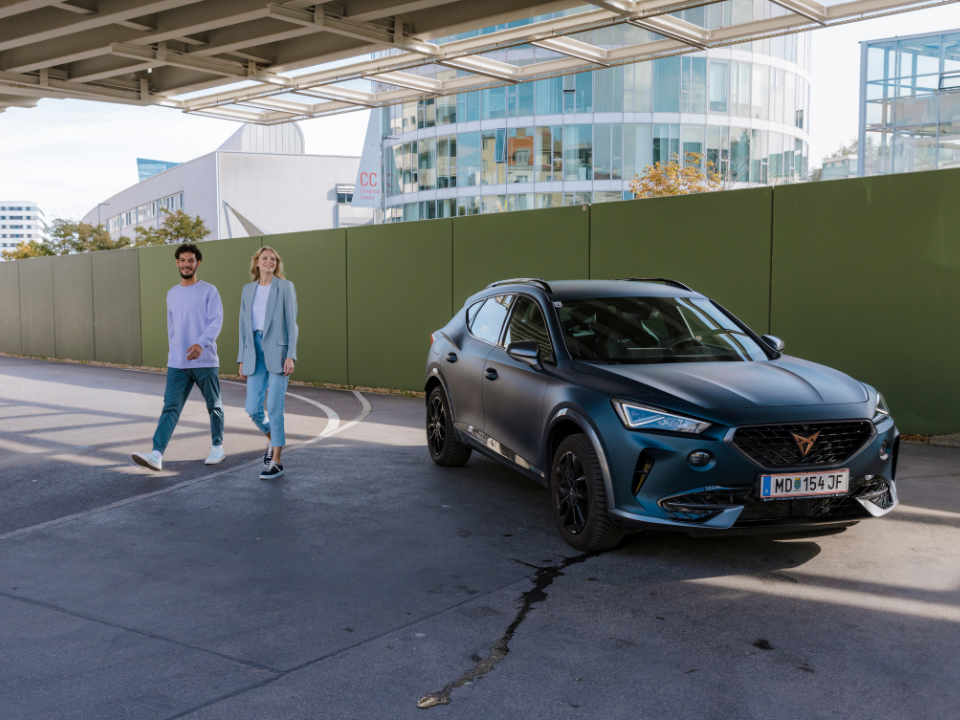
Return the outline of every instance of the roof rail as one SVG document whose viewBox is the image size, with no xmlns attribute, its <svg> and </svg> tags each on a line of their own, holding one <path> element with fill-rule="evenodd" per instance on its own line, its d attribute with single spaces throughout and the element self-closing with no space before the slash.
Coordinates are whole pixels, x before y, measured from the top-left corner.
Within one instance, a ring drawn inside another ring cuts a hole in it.
<svg viewBox="0 0 960 720">
<path fill-rule="evenodd" d="M 644 278 L 636 277 L 629 277 L 627 278 L 618 278 L 617 281 L 627 281 L 650 282 L 657 282 L 681 288 L 693 292 L 697 292 L 688 286 L 678 281 L 666 278 L 648 277 Z"/>
<path fill-rule="evenodd" d="M 541 278 L 513 278 L 494 282 L 487 286 L 487 289 L 503 285 L 523 283 L 532 283 L 538 285 L 548 293 L 553 293 L 552 289 L 548 283 Z"/>
</svg>

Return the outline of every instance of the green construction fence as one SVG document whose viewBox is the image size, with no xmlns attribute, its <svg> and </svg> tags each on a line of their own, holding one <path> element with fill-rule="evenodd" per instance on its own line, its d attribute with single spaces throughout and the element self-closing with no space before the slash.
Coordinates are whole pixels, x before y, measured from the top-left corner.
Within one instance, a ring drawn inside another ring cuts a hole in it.
<svg viewBox="0 0 960 720">
<path fill-rule="evenodd" d="M 883 391 L 904 433 L 943 433 L 960 431 L 960 384 L 951 379 L 960 341 L 953 329 L 960 307 L 960 209 L 953 200 L 960 191 L 960 169 L 593 205 L 204 242 L 200 278 L 218 287 L 225 309 L 225 324 L 218 341 L 222 372 L 236 372 L 240 291 L 249 278 L 251 255 L 264 244 L 276 248 L 298 293 L 300 334 L 296 378 L 309 381 L 421 390 L 430 333 L 444 325 L 468 297 L 495 280 L 513 277 L 576 278 L 665 277 L 677 279 L 714 298 L 761 334 L 769 332 L 786 340 L 788 353 L 843 370 Z M 179 280 L 172 247 L 166 246 L 0 263 L 0 352 L 165 367 L 167 357 L 165 295 Z"/>
</svg>

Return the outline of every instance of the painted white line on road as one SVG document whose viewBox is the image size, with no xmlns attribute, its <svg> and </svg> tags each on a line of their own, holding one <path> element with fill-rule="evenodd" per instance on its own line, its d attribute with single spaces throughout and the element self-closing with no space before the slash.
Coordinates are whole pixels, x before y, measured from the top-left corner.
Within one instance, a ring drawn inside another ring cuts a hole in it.
<svg viewBox="0 0 960 720">
<path fill-rule="evenodd" d="M 66 516 L 32 526 L 0 534 L 0 541 L 7 540 L 40 530 L 45 529 L 86 517 L 108 511 L 204 482 L 242 469 L 262 465 L 262 460 L 258 459 L 201 477 L 181 482 L 163 489 L 139 495 L 86 511 Z M 309 440 L 285 449 L 285 454 L 295 451 L 324 439 L 343 432 L 362 422 L 370 413 L 371 405 L 361 393 L 354 390 L 353 393 L 361 404 L 362 409 L 360 415 L 345 424 L 340 424 L 339 415 L 329 407 L 299 395 L 287 394 L 316 406 L 329 416 L 330 421 L 322 432 Z M 335 419 L 336 423 L 331 429 Z"/>
</svg>

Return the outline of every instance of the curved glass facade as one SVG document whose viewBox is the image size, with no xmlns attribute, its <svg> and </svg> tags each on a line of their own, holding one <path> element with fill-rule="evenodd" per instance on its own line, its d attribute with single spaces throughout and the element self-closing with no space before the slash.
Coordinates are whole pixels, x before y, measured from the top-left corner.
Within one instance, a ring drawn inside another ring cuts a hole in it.
<svg viewBox="0 0 960 720">
<path fill-rule="evenodd" d="M 698 153 L 724 176 L 727 186 L 798 182 L 807 172 L 809 128 L 809 32 L 587 72 L 408 103 L 382 109 L 385 222 L 393 222 L 629 199 L 629 182 L 648 165 Z M 632 26 L 617 26 L 575 37 L 607 49 L 654 40 L 660 36 Z M 676 14 L 705 28 L 740 7 L 749 14 L 754 5 L 725 2 Z M 560 56 L 542 48 L 523 46 L 485 55 L 517 65 L 546 61 Z"/>
</svg>

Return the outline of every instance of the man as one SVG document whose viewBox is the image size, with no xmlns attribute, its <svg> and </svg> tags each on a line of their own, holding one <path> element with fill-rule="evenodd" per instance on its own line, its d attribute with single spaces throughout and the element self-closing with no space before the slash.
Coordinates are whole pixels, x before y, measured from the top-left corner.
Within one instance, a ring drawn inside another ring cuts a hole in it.
<svg viewBox="0 0 960 720">
<path fill-rule="evenodd" d="M 223 309 L 219 293 L 213 285 L 199 280 L 197 273 L 202 260 L 202 254 L 195 244 L 182 244 L 174 252 L 181 279 L 180 284 L 170 289 L 166 298 L 169 348 L 163 410 L 153 440 L 153 450 L 149 453 L 134 453 L 132 457 L 137 464 L 159 472 L 162 468 L 162 455 L 178 422 L 180 414 L 194 384 L 198 386 L 205 400 L 210 419 L 213 447 L 204 464 L 213 465 L 222 462 L 225 456 L 222 446 L 224 427 L 224 415 L 218 375 L 219 362 L 216 343 L 223 321 Z"/>
</svg>

